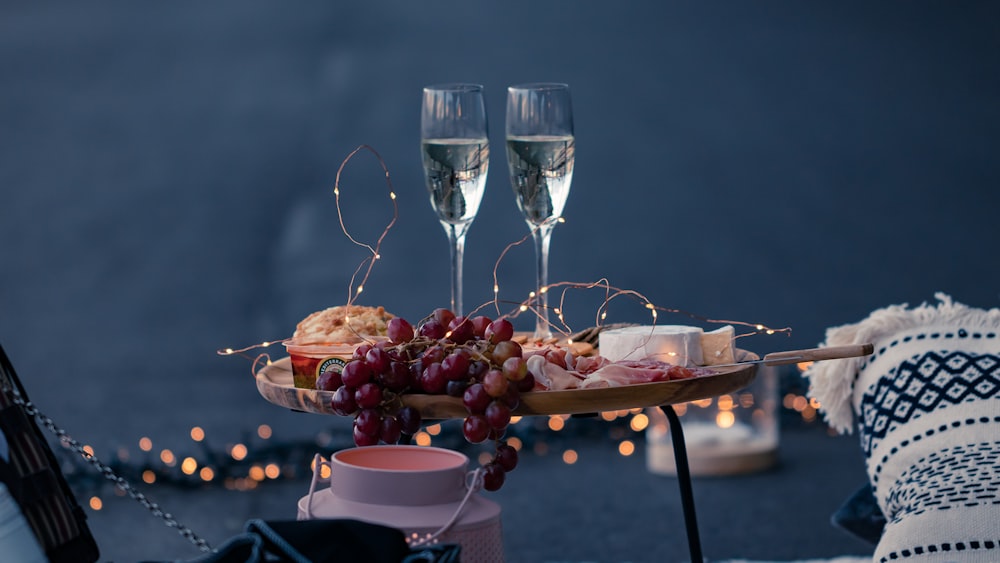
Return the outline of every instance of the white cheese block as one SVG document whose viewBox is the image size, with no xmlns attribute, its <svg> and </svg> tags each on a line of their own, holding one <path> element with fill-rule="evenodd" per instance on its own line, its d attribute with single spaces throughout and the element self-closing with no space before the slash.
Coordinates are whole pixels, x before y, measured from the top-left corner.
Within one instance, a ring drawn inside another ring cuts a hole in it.
<svg viewBox="0 0 1000 563">
<path fill-rule="evenodd" d="M 703 355 L 701 339 L 704 331 L 697 327 L 674 325 L 657 325 L 653 326 L 636 326 L 602 331 L 599 335 L 599 354 L 613 362 L 627 360 L 638 360 L 651 359 L 682 366 L 702 365 Z"/>
<path fill-rule="evenodd" d="M 702 336 L 703 364 L 707 366 L 723 364 L 735 363 L 735 328 L 729 324 L 716 330 L 704 332 Z"/>
</svg>

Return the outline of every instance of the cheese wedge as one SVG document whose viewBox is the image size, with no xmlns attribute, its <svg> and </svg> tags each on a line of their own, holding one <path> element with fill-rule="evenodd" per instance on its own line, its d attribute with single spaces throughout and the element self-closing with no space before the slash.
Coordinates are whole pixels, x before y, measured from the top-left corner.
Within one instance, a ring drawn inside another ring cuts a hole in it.
<svg viewBox="0 0 1000 563">
<path fill-rule="evenodd" d="M 735 328 L 729 324 L 716 330 L 702 333 L 701 342 L 703 354 L 703 365 L 709 366 L 723 364 L 735 363 Z"/>
</svg>

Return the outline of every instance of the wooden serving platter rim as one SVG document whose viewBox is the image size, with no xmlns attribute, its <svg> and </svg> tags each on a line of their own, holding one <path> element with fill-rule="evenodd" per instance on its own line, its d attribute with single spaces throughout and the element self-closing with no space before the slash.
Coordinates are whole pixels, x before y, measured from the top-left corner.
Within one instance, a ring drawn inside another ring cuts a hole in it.
<svg viewBox="0 0 1000 563">
<path fill-rule="evenodd" d="M 527 392 L 521 394 L 520 404 L 513 414 L 522 416 L 578 414 L 652 407 L 709 398 L 737 391 L 751 385 L 757 374 L 757 364 L 747 364 L 718 369 L 718 373 L 686 379 L 628 385 L 616 387 Z M 263 398 L 274 404 L 295 410 L 319 414 L 336 415 L 330 406 L 333 392 L 293 387 L 290 358 L 285 357 L 261 368 L 256 375 L 257 388 Z M 424 419 L 435 420 L 466 417 L 467 413 L 460 398 L 443 395 L 407 394 L 402 396 L 403 403 L 418 409 Z M 740 359 L 744 361 L 758 359 L 751 353 L 741 350 Z"/>
</svg>

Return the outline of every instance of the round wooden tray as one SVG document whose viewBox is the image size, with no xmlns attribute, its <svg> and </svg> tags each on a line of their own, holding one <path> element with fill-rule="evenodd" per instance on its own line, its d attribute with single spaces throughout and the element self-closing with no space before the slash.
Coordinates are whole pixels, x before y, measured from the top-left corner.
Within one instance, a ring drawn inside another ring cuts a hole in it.
<svg viewBox="0 0 1000 563">
<path fill-rule="evenodd" d="M 715 374 L 679 380 L 603 388 L 527 392 L 520 395 L 520 404 L 513 414 L 522 416 L 590 413 L 665 405 L 713 397 L 737 391 L 752 383 L 757 373 L 757 363 L 719 368 Z M 262 368 L 255 374 L 259 393 L 271 403 L 298 411 L 335 415 L 330 405 L 334 392 L 294 388 L 290 359 L 286 357 Z M 418 409 L 424 419 L 465 418 L 467 412 L 460 398 L 443 395 L 407 394 L 402 396 L 403 403 Z M 740 361 L 757 360 L 757 355 L 742 350 L 737 354 Z"/>
</svg>

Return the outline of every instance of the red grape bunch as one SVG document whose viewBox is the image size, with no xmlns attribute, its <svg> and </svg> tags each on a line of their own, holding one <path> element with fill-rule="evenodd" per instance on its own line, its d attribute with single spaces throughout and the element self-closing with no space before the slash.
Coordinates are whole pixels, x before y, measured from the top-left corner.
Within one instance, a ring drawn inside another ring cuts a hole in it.
<svg viewBox="0 0 1000 563">
<path fill-rule="evenodd" d="M 532 390 L 534 383 L 520 345 L 513 340 L 513 325 L 505 318 L 493 320 L 485 316 L 466 318 L 441 307 L 420 322 L 416 329 L 402 317 L 395 317 L 389 321 L 387 329 L 388 340 L 359 346 L 341 372 L 325 371 L 317 380 L 317 388 L 334 392 L 330 407 L 341 416 L 354 416 L 353 433 L 355 445 L 362 446 L 398 442 L 404 435 L 411 436 L 420 429 L 422 422 L 418 409 L 403 405 L 399 397 L 407 392 L 460 397 L 467 411 L 462 427 L 464 438 L 475 445 L 492 439 L 496 445 L 495 455 L 484 467 L 484 489 L 494 491 L 502 486 L 507 473 L 517 465 L 517 451 L 503 439 L 513 411 L 519 404 L 521 392 Z"/>
</svg>

